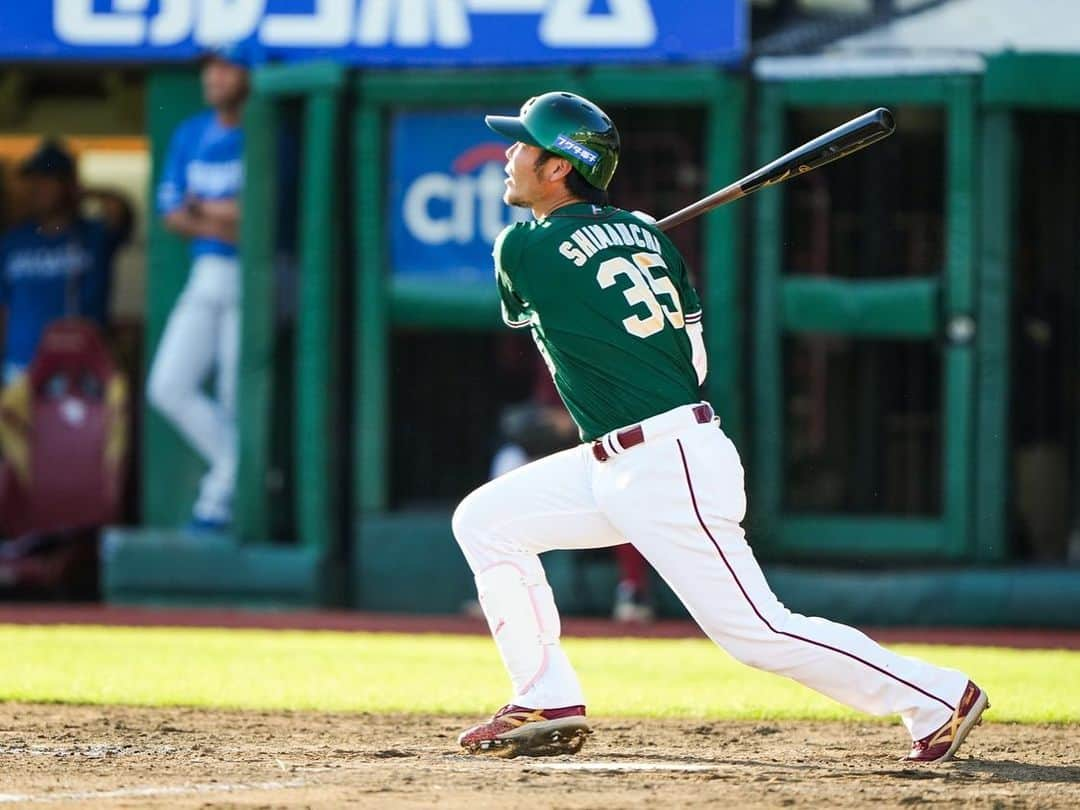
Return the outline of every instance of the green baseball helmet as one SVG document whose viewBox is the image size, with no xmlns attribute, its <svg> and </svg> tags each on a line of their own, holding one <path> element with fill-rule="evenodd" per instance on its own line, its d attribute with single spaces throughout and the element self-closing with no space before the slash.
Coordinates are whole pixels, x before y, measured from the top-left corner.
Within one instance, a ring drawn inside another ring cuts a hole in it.
<svg viewBox="0 0 1080 810">
<path fill-rule="evenodd" d="M 620 145 L 619 134 L 613 122 L 598 106 L 583 97 L 567 92 L 550 92 L 530 99 L 523 105 L 519 116 L 485 116 L 485 124 L 494 131 L 512 140 L 534 145 L 564 157 L 592 186 L 606 190 L 617 167 Z"/>
</svg>

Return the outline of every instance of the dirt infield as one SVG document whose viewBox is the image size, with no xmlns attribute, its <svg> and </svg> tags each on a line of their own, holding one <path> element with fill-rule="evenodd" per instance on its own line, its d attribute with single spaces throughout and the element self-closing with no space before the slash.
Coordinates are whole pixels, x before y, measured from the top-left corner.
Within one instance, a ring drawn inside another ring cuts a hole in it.
<svg viewBox="0 0 1080 810">
<path fill-rule="evenodd" d="M 700 807 L 709 805 L 883 807 L 931 803 L 1000 807 L 1080 807 L 1080 767 L 1075 750 L 1080 727 L 985 725 L 974 731 L 959 760 L 938 767 L 908 766 L 895 761 L 903 749 L 903 730 L 895 725 L 827 723 L 743 723 L 596 719 L 597 733 L 576 758 L 501 760 L 471 758 L 456 752 L 454 738 L 467 719 L 78 707 L 4 704 L 0 706 L 0 806 L 124 808 L 296 807 L 449 808 L 517 807 L 546 808 Z"/>
</svg>

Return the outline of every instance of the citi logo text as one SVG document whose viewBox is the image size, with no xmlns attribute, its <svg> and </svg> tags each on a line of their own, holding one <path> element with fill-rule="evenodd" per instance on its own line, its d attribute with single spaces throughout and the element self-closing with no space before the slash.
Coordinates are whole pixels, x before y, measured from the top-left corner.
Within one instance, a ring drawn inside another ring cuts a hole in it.
<svg viewBox="0 0 1080 810">
<path fill-rule="evenodd" d="M 89 46 L 171 46 L 193 39 L 196 44 L 207 45 L 244 40 L 254 35 L 261 44 L 272 47 L 370 47 L 466 49 L 474 44 L 473 19 L 485 15 L 530 15 L 538 18 L 537 38 L 549 48 L 648 48 L 657 42 L 657 28 L 651 0 L 608 0 L 606 12 L 591 12 L 592 0 L 313 0 L 310 13 L 273 12 L 274 0 L 157 0 L 114 0 L 104 5 L 94 0 L 53 0 L 55 35 L 67 44 Z"/>
<path fill-rule="evenodd" d="M 483 143 L 468 149 L 453 160 L 449 172 L 440 170 L 424 173 L 411 182 L 404 194 L 401 213 L 406 229 L 413 238 L 427 245 L 468 244 L 478 240 L 490 246 L 507 224 L 530 220 L 531 216 L 527 209 L 507 207 L 503 202 L 506 176 L 503 169 L 505 158 L 505 145 L 501 143 Z"/>
</svg>

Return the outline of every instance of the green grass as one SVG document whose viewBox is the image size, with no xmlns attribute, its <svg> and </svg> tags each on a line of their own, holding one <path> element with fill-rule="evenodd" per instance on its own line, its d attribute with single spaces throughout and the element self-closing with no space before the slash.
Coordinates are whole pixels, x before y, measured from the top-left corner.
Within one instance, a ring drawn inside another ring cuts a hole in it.
<svg viewBox="0 0 1080 810">
<path fill-rule="evenodd" d="M 0 701 L 13 701 L 340 711 L 482 714 L 507 699 L 508 684 L 493 644 L 485 637 L 280 631 L 0 625 Z M 786 679 L 755 671 L 739 664 L 705 640 L 566 639 L 565 645 L 581 676 L 592 714 L 649 717 L 704 717 L 720 719 L 840 719 L 860 716 Z M 1080 652 L 903 645 L 896 649 L 938 664 L 964 669 L 989 691 L 993 705 L 988 721 L 1080 723 Z"/>
</svg>

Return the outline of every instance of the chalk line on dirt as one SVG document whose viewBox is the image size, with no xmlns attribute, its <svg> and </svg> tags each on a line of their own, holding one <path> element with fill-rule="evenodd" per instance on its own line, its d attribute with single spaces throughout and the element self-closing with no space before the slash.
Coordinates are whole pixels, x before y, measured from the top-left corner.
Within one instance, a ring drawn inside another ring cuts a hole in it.
<svg viewBox="0 0 1080 810">
<path fill-rule="evenodd" d="M 225 793 L 261 790 L 277 790 L 304 787 L 307 783 L 302 780 L 245 783 L 213 783 L 172 786 L 154 786 L 94 791 L 40 794 L 36 795 L 0 794 L 0 804 L 57 802 L 62 801 L 80 801 L 119 798 L 153 798 L 157 797 L 195 795 L 210 793 Z"/>
</svg>

